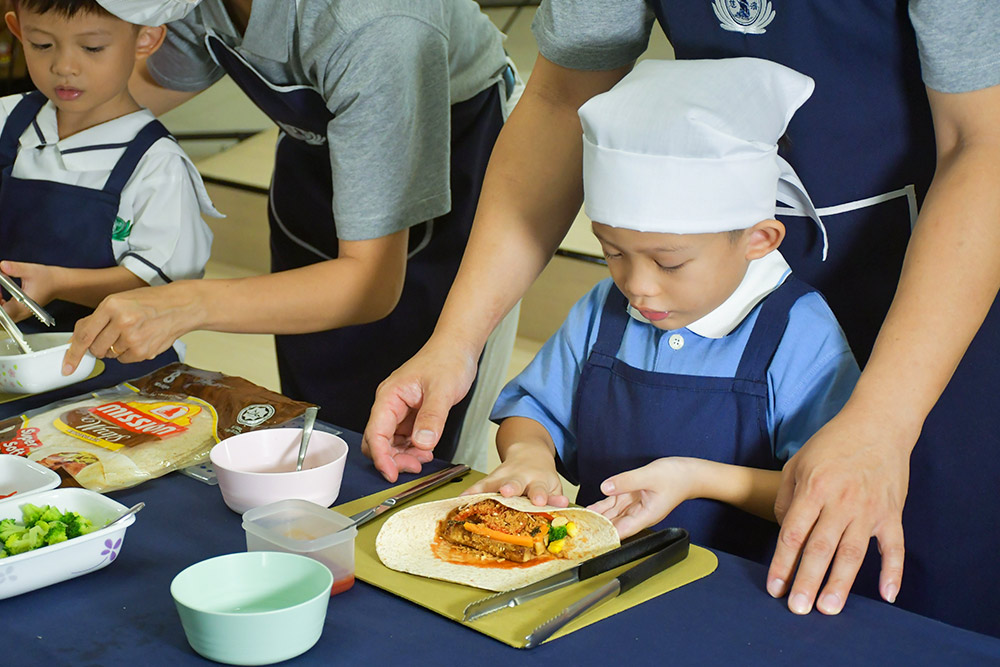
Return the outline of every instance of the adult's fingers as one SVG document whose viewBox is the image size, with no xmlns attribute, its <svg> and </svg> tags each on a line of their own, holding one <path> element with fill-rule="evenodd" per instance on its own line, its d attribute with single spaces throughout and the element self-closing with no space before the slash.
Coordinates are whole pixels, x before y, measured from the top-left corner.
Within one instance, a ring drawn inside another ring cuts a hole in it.
<svg viewBox="0 0 1000 667">
<path fill-rule="evenodd" d="M 816 609 L 826 615 L 838 614 L 842 609 L 867 552 L 871 534 L 871 530 L 868 524 L 855 521 L 848 525 L 841 538 L 827 580 L 816 601 Z"/>
<path fill-rule="evenodd" d="M 894 603 L 901 586 L 905 554 L 904 535 L 901 520 L 897 522 L 892 522 L 878 530 L 876 534 L 881 554 L 881 566 L 879 588 L 881 596 L 890 603 Z"/>
<path fill-rule="evenodd" d="M 456 402 L 452 400 L 451 395 L 440 390 L 437 385 L 432 383 L 425 387 L 423 398 L 416 412 L 411 439 L 416 447 L 431 450 L 436 446 L 442 434 L 449 411 Z"/>
<path fill-rule="evenodd" d="M 821 504 L 801 498 L 791 500 L 781 526 L 775 552 L 772 558 L 767 576 L 766 590 L 775 598 L 785 595 L 792 580 L 798 563 L 810 534 L 820 514 Z"/>
<path fill-rule="evenodd" d="M 73 335 L 70 340 L 70 346 L 64 355 L 62 372 L 64 376 L 72 374 L 76 369 L 80 362 L 95 340 L 108 323 L 107 317 L 96 311 L 93 314 L 78 321 L 75 326 Z"/>
<path fill-rule="evenodd" d="M 788 608 L 795 614 L 807 614 L 812 608 L 821 585 L 837 551 L 848 525 L 842 514 L 822 511 L 809 533 L 800 551 L 801 555 L 788 598 Z M 793 521 L 800 529 L 805 529 L 794 515 L 794 503 L 786 520 L 786 525 Z M 794 542 L 783 541 L 779 532 L 779 545 L 790 545 L 798 542 L 798 537 L 801 533 L 796 529 Z"/>
</svg>

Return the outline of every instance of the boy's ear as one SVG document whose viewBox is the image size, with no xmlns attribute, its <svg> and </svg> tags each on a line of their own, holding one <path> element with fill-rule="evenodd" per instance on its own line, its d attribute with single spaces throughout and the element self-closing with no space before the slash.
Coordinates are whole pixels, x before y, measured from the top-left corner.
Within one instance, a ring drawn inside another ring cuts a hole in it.
<svg viewBox="0 0 1000 667">
<path fill-rule="evenodd" d="M 770 219 L 759 222 L 748 230 L 748 243 L 745 257 L 749 260 L 761 258 L 780 246 L 785 234 L 785 228 L 782 223 L 774 219 Z"/>
<path fill-rule="evenodd" d="M 166 25 L 158 26 L 140 26 L 139 32 L 136 43 L 136 58 L 140 60 L 147 58 L 157 51 L 164 41 L 166 34 Z"/>
<path fill-rule="evenodd" d="M 8 11 L 5 15 L 5 21 L 7 26 L 10 31 L 19 41 L 23 41 L 19 22 L 16 13 L 13 11 Z"/>
</svg>

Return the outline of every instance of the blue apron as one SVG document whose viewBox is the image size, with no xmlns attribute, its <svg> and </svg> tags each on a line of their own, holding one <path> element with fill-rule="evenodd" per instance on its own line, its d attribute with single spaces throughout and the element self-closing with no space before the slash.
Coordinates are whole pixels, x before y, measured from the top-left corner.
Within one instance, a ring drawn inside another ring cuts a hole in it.
<svg viewBox="0 0 1000 667">
<path fill-rule="evenodd" d="M 489 155 L 503 121 L 498 86 L 494 86 L 466 101 L 451 106 L 451 212 L 410 228 L 408 257 L 404 287 L 398 305 L 389 316 L 377 322 L 308 334 L 275 336 L 282 394 L 321 405 L 325 421 L 360 432 L 364 430 L 378 384 L 418 351 L 431 334 L 464 252 Z M 338 244 L 332 209 L 333 200 L 330 151 L 326 138 L 327 126 L 333 117 L 322 95 L 310 86 L 278 85 L 266 80 L 245 58 L 211 33 L 205 39 L 211 55 L 247 96 L 281 128 L 269 198 L 271 269 L 276 272 L 337 258 Z M 462 422 L 472 394 L 471 390 L 464 400 L 453 408 L 435 455 L 449 460 L 455 451 Z M 338 289 L 334 285 L 315 289 Z"/>
<path fill-rule="evenodd" d="M 12 175 L 20 137 L 33 123 L 47 99 L 37 90 L 24 96 L 7 119 L 0 137 L 0 250 L 4 259 L 72 268 L 96 269 L 118 266 L 112 247 L 112 232 L 119 208 L 121 192 L 140 160 L 152 144 L 170 134 L 159 121 L 151 121 L 130 141 L 101 190 L 51 181 L 18 179 Z M 0 405 L 0 417 L 6 417 L 66 397 L 113 385 L 143 375 L 177 360 L 177 353 L 172 348 L 153 359 L 133 364 L 122 364 L 111 359 L 104 360 L 105 368 L 101 374 L 85 382 Z M 55 319 L 55 326 L 50 328 L 30 317 L 17 324 L 23 332 L 72 331 L 77 321 L 93 312 L 91 308 L 56 299 L 45 306 Z M 93 146 L 71 150 L 97 150 L 122 147 L 116 144 L 112 146 Z"/>
<path fill-rule="evenodd" d="M 780 249 L 798 277 L 822 291 L 839 320 L 860 363 L 864 365 L 895 291 L 918 202 L 924 198 L 935 168 L 935 143 L 929 106 L 921 77 L 915 36 L 907 14 L 907 2 L 807 2 L 784 0 L 762 3 L 723 0 L 688 2 L 648 0 L 679 59 L 751 56 L 780 62 L 816 79 L 816 92 L 793 117 L 787 135 L 791 144 L 782 152 L 803 180 L 829 232 L 829 260 L 820 263 L 815 227 L 800 220 L 785 220 L 788 234 Z M 1000 411 L 995 408 L 1000 389 L 1000 317 L 996 302 L 937 405 L 930 414 L 911 458 L 909 490 L 903 516 L 907 554 L 898 606 L 981 632 L 1000 635 L 1000 576 L 992 576 L 1000 546 L 1000 509 L 995 490 L 1000 478 Z M 874 540 L 854 591 L 877 597 L 879 558 Z"/>
<path fill-rule="evenodd" d="M 783 462 L 775 458 L 767 422 L 768 395 L 767 370 L 784 333 L 792 304 L 811 289 L 792 275 L 763 301 L 734 377 L 699 376 L 663 373 L 637 369 L 616 358 L 627 325 L 632 319 L 626 310 L 627 298 L 613 286 L 603 307 L 597 340 L 583 368 L 574 405 L 578 448 L 575 469 L 565 469 L 565 475 L 581 484 L 576 502 L 586 506 L 604 497 L 599 488 L 602 481 L 615 474 L 640 467 L 667 455 L 692 457 L 779 471 Z M 662 523 L 687 528 L 694 542 L 763 562 L 771 556 L 778 525 L 714 500 L 698 499 L 684 502 Z"/>
</svg>

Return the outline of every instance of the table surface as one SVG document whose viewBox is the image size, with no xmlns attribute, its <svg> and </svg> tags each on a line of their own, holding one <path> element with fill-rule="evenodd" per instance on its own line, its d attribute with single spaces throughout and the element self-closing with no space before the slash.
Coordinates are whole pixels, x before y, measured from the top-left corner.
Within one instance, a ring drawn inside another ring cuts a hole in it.
<svg viewBox="0 0 1000 667">
<path fill-rule="evenodd" d="M 478 664 L 498 664 L 530 657 L 566 665 L 593 665 L 596 655 L 613 653 L 625 660 L 655 659 L 710 664 L 864 664 L 951 665 L 1000 664 L 1000 639 L 968 632 L 865 598 L 852 596 L 844 612 L 833 618 L 814 613 L 801 618 L 788 612 L 783 601 L 771 599 L 764 591 L 765 567 L 721 552 L 716 573 L 522 655 L 517 650 L 360 581 L 352 589 L 331 598 L 323 634 L 316 646 L 288 664 L 419 664 L 464 662 L 463 655 Z M 240 516 L 225 507 L 218 488 L 176 473 L 109 496 L 128 506 L 142 500 L 147 505 L 127 532 L 119 557 L 103 570 L 0 602 L 5 650 L 0 664 L 72 665 L 158 665 L 211 664 L 189 648 L 168 589 L 172 578 L 188 565 L 213 556 L 246 550 Z M 388 486 L 360 453 L 358 434 L 345 433 L 351 449 L 338 504 L 381 490 Z M 432 462 L 425 473 L 444 467 L 442 462 Z M 416 477 L 404 475 L 400 483 Z"/>
</svg>

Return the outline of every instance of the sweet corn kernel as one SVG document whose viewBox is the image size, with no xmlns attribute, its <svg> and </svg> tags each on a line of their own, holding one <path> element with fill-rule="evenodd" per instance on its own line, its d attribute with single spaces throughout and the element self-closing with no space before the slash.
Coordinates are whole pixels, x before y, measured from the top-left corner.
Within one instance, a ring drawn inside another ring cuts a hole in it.
<svg viewBox="0 0 1000 667">
<path fill-rule="evenodd" d="M 566 526 L 568 536 L 572 537 L 576 536 L 579 530 L 577 526 L 574 522 L 568 522 Z"/>
<path fill-rule="evenodd" d="M 564 539 L 559 539 L 551 542 L 548 546 L 548 551 L 554 554 L 558 554 L 563 548 L 564 544 Z"/>
</svg>

